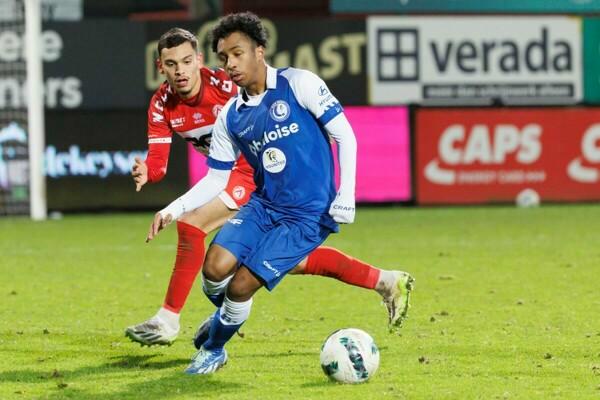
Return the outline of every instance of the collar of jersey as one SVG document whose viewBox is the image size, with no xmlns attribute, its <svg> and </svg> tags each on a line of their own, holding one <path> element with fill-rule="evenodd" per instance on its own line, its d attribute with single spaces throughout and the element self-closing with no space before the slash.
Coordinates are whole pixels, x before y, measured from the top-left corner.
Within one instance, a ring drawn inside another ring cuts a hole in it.
<svg viewBox="0 0 600 400">
<path fill-rule="evenodd" d="M 267 90 L 259 95 L 253 96 L 249 96 L 243 88 L 238 97 L 237 95 L 236 104 L 236 110 L 238 110 L 241 105 L 244 104 L 248 106 L 254 106 L 258 105 L 264 96 Z M 277 69 L 267 65 L 266 90 L 275 89 L 277 81 Z M 248 100 L 246 102 L 244 99 L 245 96 Z"/>
</svg>

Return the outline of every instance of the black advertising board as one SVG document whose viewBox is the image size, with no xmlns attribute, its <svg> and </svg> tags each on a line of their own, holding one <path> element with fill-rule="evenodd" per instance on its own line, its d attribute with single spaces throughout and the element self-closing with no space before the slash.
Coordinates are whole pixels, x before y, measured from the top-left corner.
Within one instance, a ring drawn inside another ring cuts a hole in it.
<svg viewBox="0 0 600 400">
<path fill-rule="evenodd" d="M 54 111 L 46 113 L 46 141 L 45 160 L 46 166 L 48 209 L 62 211 L 92 209 L 160 209 L 188 189 L 188 169 L 187 144 L 182 140 L 174 139 L 171 148 L 167 176 L 159 183 L 145 185 L 140 193 L 136 193 L 134 184 L 129 172 L 136 156 L 144 159 L 147 147 L 146 124 L 146 113 L 136 111 L 108 111 L 99 113 L 98 111 Z"/>
<path fill-rule="evenodd" d="M 82 22 L 56 22 L 43 24 L 40 42 L 40 50 L 43 63 L 45 104 L 47 109 L 108 109 L 142 107 L 147 101 L 147 94 L 144 88 L 144 52 L 145 28 L 144 24 L 110 20 L 87 20 Z M 17 31 L 8 28 L 0 31 L 0 67 L 4 72 L 0 77 L 0 110 L 20 109 L 26 106 L 24 75 L 16 73 L 11 74 L 10 64 L 24 60 L 24 36 Z"/>
<path fill-rule="evenodd" d="M 157 73 L 155 64 L 156 42 L 162 33 L 174 26 L 181 26 L 198 35 L 207 66 L 216 67 L 217 62 L 208 42 L 208 34 L 215 21 L 169 22 L 149 22 L 106 20 L 85 20 L 77 22 L 51 22 L 43 24 L 42 41 L 42 54 L 44 69 L 45 104 L 47 109 L 146 109 L 151 94 L 165 80 Z M 325 80 L 331 90 L 344 105 L 367 105 L 366 90 L 366 36 L 364 19 L 352 20 L 338 20 L 321 18 L 308 20 L 263 20 L 271 38 L 266 53 L 268 62 L 275 67 L 291 66 L 312 70 Z M 24 82 L 17 77 L 1 76 L 0 81 L 0 109 L 14 109 L 25 105 Z M 24 41 L 16 32 L 4 31 L 0 33 L 0 64 L 22 56 Z"/>
<path fill-rule="evenodd" d="M 340 20 L 325 18 L 315 18 L 311 19 L 263 19 L 263 23 L 269 34 L 269 40 L 266 53 L 267 62 L 275 67 L 286 67 L 290 66 L 311 70 L 321 77 L 328 85 L 330 89 L 344 105 L 363 105 L 367 103 L 366 90 L 366 36 L 364 19 Z M 197 35 L 207 66 L 218 67 L 217 57 L 212 51 L 208 35 L 215 21 L 204 22 L 199 21 L 185 23 L 157 22 L 147 24 L 147 40 L 145 52 L 146 89 L 153 92 L 164 79 L 157 72 L 155 67 L 156 43 L 162 33 L 175 25 L 189 30 Z"/>
</svg>

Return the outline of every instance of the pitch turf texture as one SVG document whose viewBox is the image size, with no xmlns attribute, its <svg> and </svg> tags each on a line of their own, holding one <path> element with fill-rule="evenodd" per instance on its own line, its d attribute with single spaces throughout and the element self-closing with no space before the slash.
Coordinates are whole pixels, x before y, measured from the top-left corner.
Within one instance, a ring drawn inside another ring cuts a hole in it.
<svg viewBox="0 0 600 400">
<path fill-rule="evenodd" d="M 151 214 L 68 216 L 62 220 L 38 223 L 16 218 L 0 218 L 0 398 L 99 399 L 374 399 L 561 398 L 580 399 L 600 397 L 600 205 L 577 205 L 519 209 L 508 207 L 472 208 L 359 208 L 357 222 L 331 237 L 327 243 L 385 268 L 405 268 L 417 278 L 410 316 L 400 336 L 387 334 L 385 309 L 375 293 L 320 277 L 287 277 L 274 292 L 257 294 L 250 319 L 243 328 L 246 338 L 235 337 L 229 345 L 230 363 L 213 376 L 187 376 L 182 373 L 193 351 L 190 340 L 196 325 L 212 311 L 197 283 L 183 312 L 181 337 L 172 347 L 139 347 L 124 337 L 124 327 L 150 317 L 161 303 L 174 256 L 176 237 L 172 226 L 150 244 L 143 243 Z M 319 346 L 332 331 L 342 327 L 358 327 L 372 334 L 381 350 L 381 367 L 369 383 L 353 386 L 330 383 L 319 368 Z"/>
</svg>

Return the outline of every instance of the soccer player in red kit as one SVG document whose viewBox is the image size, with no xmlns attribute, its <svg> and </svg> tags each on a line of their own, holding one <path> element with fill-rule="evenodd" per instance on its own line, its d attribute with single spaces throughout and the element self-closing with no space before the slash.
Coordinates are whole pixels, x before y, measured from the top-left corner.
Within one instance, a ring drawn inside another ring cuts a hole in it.
<svg viewBox="0 0 600 400">
<path fill-rule="evenodd" d="M 138 192 L 147 183 L 156 183 L 166 175 L 171 140 L 174 132 L 191 143 L 195 149 L 206 155 L 210 145 L 211 132 L 217 116 L 223 105 L 237 93 L 237 88 L 222 69 L 214 70 L 203 67 L 202 55 L 198 50 L 197 40 L 193 34 L 180 28 L 173 28 L 161 36 L 158 45 L 158 69 L 167 78 L 152 97 L 148 111 L 148 154 L 145 161 L 137 158 L 131 172 Z M 255 187 L 252 168 L 241 156 L 232 171 L 225 190 L 215 197 L 200 183 L 156 215 L 147 237 L 148 242 L 173 219 L 177 220 L 178 243 L 175 263 L 163 305 L 153 317 L 146 321 L 126 328 L 126 334 L 130 339 L 143 345 L 170 344 L 176 339 L 179 332 L 179 316 L 196 277 L 201 268 L 205 253 L 204 239 L 208 233 L 220 227 L 238 211 L 248 200 Z M 376 290 L 383 298 L 388 310 L 390 329 L 398 328 L 406 316 L 410 292 L 414 280 L 406 272 L 381 270 L 329 247 L 319 247 L 296 267 L 293 273 L 328 276 L 353 285 Z M 191 203 L 205 204 L 198 208 L 189 207 Z"/>
</svg>

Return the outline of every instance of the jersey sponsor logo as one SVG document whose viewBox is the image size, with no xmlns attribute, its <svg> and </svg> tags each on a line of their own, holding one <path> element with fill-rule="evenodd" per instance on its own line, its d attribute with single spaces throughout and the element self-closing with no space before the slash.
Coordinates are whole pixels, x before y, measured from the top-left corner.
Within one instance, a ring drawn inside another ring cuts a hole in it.
<svg viewBox="0 0 600 400">
<path fill-rule="evenodd" d="M 327 87 L 322 85 L 322 86 L 319 87 L 318 92 L 319 96 L 324 96 L 328 94 L 329 92 L 327 88 Z"/>
<path fill-rule="evenodd" d="M 285 168 L 286 164 L 286 158 L 284 153 L 277 148 L 273 147 L 265 150 L 262 156 L 262 162 L 264 167 L 268 172 L 273 173 L 279 173 Z"/>
<path fill-rule="evenodd" d="M 232 195 L 235 200 L 240 200 L 244 198 L 246 191 L 244 187 L 242 186 L 235 186 L 232 191 Z"/>
<path fill-rule="evenodd" d="M 276 121 L 281 122 L 285 120 L 289 117 L 290 112 L 290 108 L 287 102 L 283 100 L 278 100 L 271 105 L 269 113 L 272 119 Z"/>
<path fill-rule="evenodd" d="M 185 122 L 185 117 L 181 117 L 177 118 L 171 119 L 171 125 L 173 128 L 183 126 Z"/>
<path fill-rule="evenodd" d="M 281 127 L 277 124 L 275 126 L 275 130 L 264 132 L 262 141 L 253 140 L 249 145 L 249 149 L 256 157 L 264 145 L 268 143 L 273 142 L 289 135 L 299 132 L 300 128 L 298 123 L 291 123 L 289 126 L 285 125 Z"/>
<path fill-rule="evenodd" d="M 584 161 L 588 163 L 600 163 L 600 124 L 594 124 L 587 129 L 581 140 L 581 150 L 582 156 L 577 157 L 570 162 L 567 167 L 567 175 L 574 181 L 582 183 L 596 183 L 600 181 L 600 168 L 596 168 L 584 165 Z"/>
<path fill-rule="evenodd" d="M 188 131 L 182 132 L 177 132 L 183 139 L 189 142 L 193 145 L 195 149 L 201 152 L 206 152 L 210 146 L 212 135 L 213 125 L 205 125 Z"/>
<path fill-rule="evenodd" d="M 243 223 L 243 219 L 237 218 L 232 218 L 228 220 L 229 223 L 235 225 L 241 225 Z"/>
<path fill-rule="evenodd" d="M 327 104 L 332 102 L 332 100 L 335 100 L 332 94 L 328 94 L 324 99 L 320 100 L 318 104 L 322 107 Z"/>
<path fill-rule="evenodd" d="M 264 266 L 269 270 L 273 272 L 276 277 L 277 277 L 281 276 L 281 272 L 272 266 L 268 261 L 264 260 L 263 263 Z"/>
<path fill-rule="evenodd" d="M 154 105 L 156 109 L 162 112 L 164 111 L 164 108 L 161 102 L 157 100 Z"/>
</svg>

